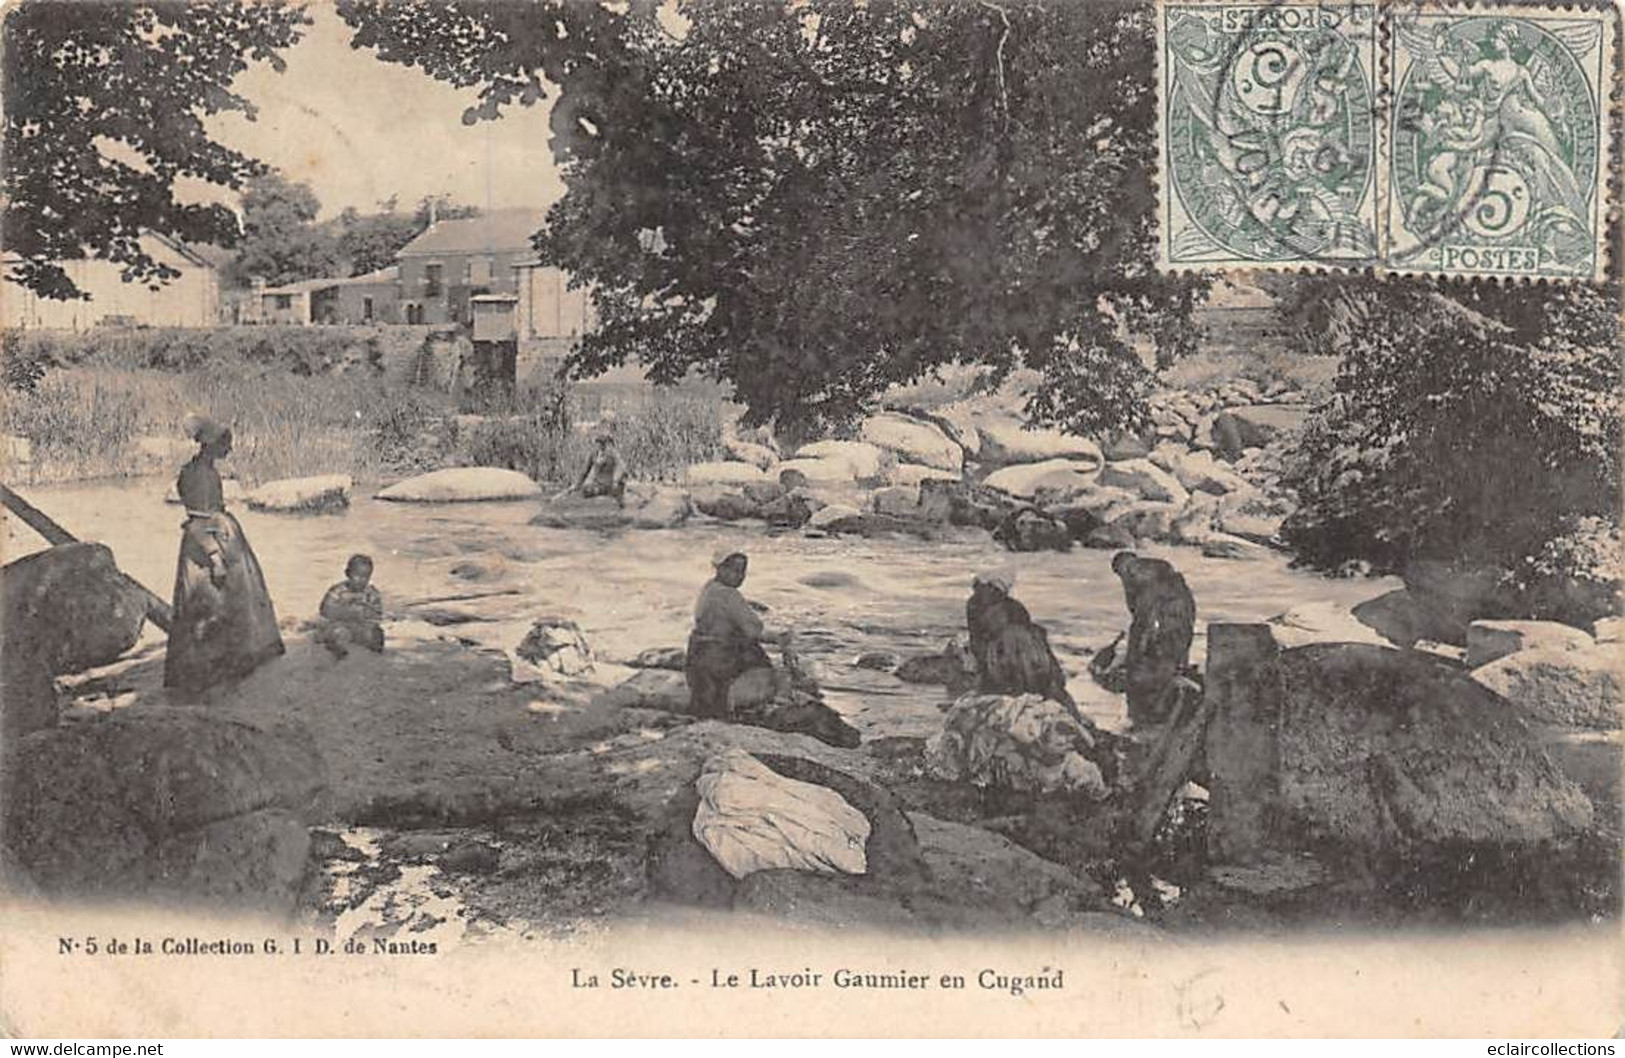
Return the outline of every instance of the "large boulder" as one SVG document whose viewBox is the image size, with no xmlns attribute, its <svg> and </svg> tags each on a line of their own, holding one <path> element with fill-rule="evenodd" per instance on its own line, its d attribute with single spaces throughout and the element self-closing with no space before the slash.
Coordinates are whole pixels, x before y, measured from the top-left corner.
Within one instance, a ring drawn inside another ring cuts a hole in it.
<svg viewBox="0 0 1625 1058">
<path fill-rule="evenodd" d="M 727 461 L 694 464 L 685 469 L 684 482 L 690 486 L 739 486 L 773 480 L 764 469 L 747 461 Z"/>
<path fill-rule="evenodd" d="M 1218 510 L 1218 497 L 1204 492 L 1193 492 L 1189 500 L 1172 519 L 1169 531 L 1169 539 L 1175 543 L 1200 545 L 1213 533 L 1214 520 Z"/>
<path fill-rule="evenodd" d="M 724 440 L 724 448 L 729 460 L 744 463 L 766 472 L 779 461 L 779 457 L 771 448 L 739 439 L 730 437 Z"/>
<path fill-rule="evenodd" d="M 882 450 L 892 452 L 898 461 L 956 473 L 961 471 L 964 461 L 964 450 L 935 425 L 896 413 L 883 413 L 863 421 L 860 433 L 862 440 Z"/>
<path fill-rule="evenodd" d="M 1024 508 L 1025 504 L 1000 490 L 964 481 L 928 481 L 920 485 L 919 517 L 926 521 L 994 530 L 1013 512 Z"/>
<path fill-rule="evenodd" d="M 642 529 L 674 528 L 685 523 L 693 512 L 691 497 L 682 489 L 660 486 L 648 490 L 647 494 L 634 494 L 632 489 L 628 489 L 628 501 L 625 512 L 633 528 Z"/>
<path fill-rule="evenodd" d="M 324 780 L 318 754 L 308 737 L 288 732 L 270 732 L 191 709 L 131 709 L 95 721 L 38 732 L 16 743 L 6 775 L 4 845 L 28 877 L 46 893 L 105 899 L 132 898 L 288 912 L 294 908 L 306 872 L 307 826 L 319 810 Z"/>
<path fill-rule="evenodd" d="M 1255 560 L 1267 557 L 1270 553 L 1270 549 L 1259 543 L 1226 533 L 1214 531 L 1206 535 L 1200 542 L 1203 556 L 1211 558 L 1242 560 Z"/>
<path fill-rule="evenodd" d="M 892 469 L 887 478 L 895 486 L 918 486 L 924 482 L 933 480 L 958 482 L 962 478 L 960 473 L 906 463 L 901 463 Z"/>
<path fill-rule="evenodd" d="M 1470 619 L 1449 606 L 1441 606 L 1436 598 L 1418 594 L 1407 588 L 1401 588 L 1362 602 L 1353 608 L 1354 616 L 1390 641 L 1401 646 L 1410 647 L 1423 640 L 1460 646 L 1465 646 Z"/>
<path fill-rule="evenodd" d="M 1368 626 L 1355 619 L 1346 609 L 1329 602 L 1311 602 L 1297 605 L 1285 612 L 1269 619 L 1267 623 L 1274 639 L 1282 648 L 1293 648 L 1318 643 L 1363 643 L 1378 646 L 1392 645 Z"/>
<path fill-rule="evenodd" d="M 0 703 L 0 739 L 8 743 L 29 732 L 54 725 L 58 718 L 52 676 L 78 672 L 113 661 L 137 643 L 149 605 L 143 592 L 117 569 L 111 550 L 97 543 L 72 543 L 27 556 L 0 568 Z"/>
<path fill-rule="evenodd" d="M 1097 732 L 1082 727 L 1062 705 L 1040 696 L 966 695 L 955 703 L 945 718 L 943 730 L 929 740 L 926 749 L 927 768 L 936 779 L 1021 792 L 1079 794 L 1091 801 L 1103 801 L 1110 793 L 1105 771 L 1098 759 L 1110 753 Z"/>
<path fill-rule="evenodd" d="M 727 521 L 763 518 L 763 505 L 741 489 L 723 486 L 696 487 L 689 496 L 695 510 L 702 515 Z"/>
<path fill-rule="evenodd" d="M 349 475 L 324 475 L 318 476 L 278 480 L 261 485 L 246 496 L 246 503 L 251 510 L 283 513 L 321 513 L 339 511 L 349 506 L 353 481 Z"/>
<path fill-rule="evenodd" d="M 900 517 L 913 517 L 919 509 L 920 493 L 918 486 L 895 485 L 877 490 L 870 497 L 870 508 L 877 513 Z"/>
<path fill-rule="evenodd" d="M 0 599 L 3 603 L 3 633 L 6 656 L 25 655 L 40 663 L 52 676 L 75 673 L 113 661 L 136 644 L 147 612 L 147 595 L 117 568 L 111 550 L 102 544 L 77 542 L 51 548 L 0 566 Z"/>
<path fill-rule="evenodd" d="M 973 405 L 961 401 L 928 409 L 911 409 L 911 413 L 916 417 L 930 422 L 935 425 L 952 441 L 960 447 L 965 457 L 972 460 L 979 460 L 981 453 L 981 436 L 978 424 L 978 412 Z"/>
<path fill-rule="evenodd" d="M 803 458 L 799 457 L 779 463 L 775 469 L 778 481 L 788 489 L 825 486 L 839 487 L 852 485 L 856 479 L 852 464 L 845 459 L 825 458 Z"/>
<path fill-rule="evenodd" d="M 1199 425 L 1197 433 L 1198 442 L 1217 451 L 1224 458 L 1233 462 L 1245 449 L 1265 447 L 1280 434 L 1299 430 L 1308 417 L 1309 408 L 1299 405 L 1274 404 L 1231 407 Z"/>
<path fill-rule="evenodd" d="M 1189 499 L 1189 492 L 1174 476 L 1147 460 L 1130 460 L 1107 464 L 1100 473 L 1099 484 L 1103 486 L 1123 489 L 1136 494 L 1143 499 L 1182 506 Z"/>
<path fill-rule="evenodd" d="M 471 467 L 439 470 L 409 478 L 394 484 L 377 493 L 376 498 L 387 501 L 429 503 L 499 501 L 533 499 L 542 495 L 542 488 L 524 474 L 517 471 L 488 467 Z"/>
<path fill-rule="evenodd" d="M 812 514 L 806 524 L 807 528 L 830 533 L 861 532 L 865 521 L 864 513 L 858 509 L 833 503 Z"/>
<path fill-rule="evenodd" d="M 1549 621 L 1499 621 L 1483 620 L 1473 622 L 1468 628 L 1466 662 L 1468 668 L 1476 668 L 1523 650 L 1533 649 L 1590 651 L 1597 643 L 1586 631 L 1568 625 Z"/>
<path fill-rule="evenodd" d="M 980 447 L 979 462 L 985 467 L 999 467 L 1056 460 L 1065 460 L 1099 466 L 1103 461 L 1103 456 L 1097 444 L 1091 440 L 1048 429 L 1034 430 L 1028 429 L 1015 419 L 998 416 L 989 416 L 979 421 Z"/>
<path fill-rule="evenodd" d="M 1170 538 L 1174 521 L 1183 509 L 1182 503 L 1142 501 L 1120 508 L 1112 508 L 1108 513 L 1109 520 L 1106 524 L 1118 527 L 1130 534 L 1137 540 L 1165 540 Z"/>
<path fill-rule="evenodd" d="M 1250 484 L 1233 470 L 1216 460 L 1210 452 L 1189 450 L 1180 445 L 1162 444 L 1149 454 L 1149 462 L 1173 475 L 1180 485 L 1192 492 L 1205 492 L 1220 496 L 1250 490 Z"/>
<path fill-rule="evenodd" d="M 1625 700 L 1624 667 L 1616 650 L 1600 646 L 1577 648 L 1563 645 L 1544 645 L 1519 651 L 1472 670 L 1473 680 L 1517 705 L 1539 722 L 1607 730 L 1620 728 Z"/>
<path fill-rule="evenodd" d="M 1343 850 L 1364 857 L 1404 859 L 1424 849 L 1457 856 L 1476 846 L 1531 847 L 1586 831 L 1594 819 L 1590 800 L 1550 761 L 1525 723 L 1488 691 L 1451 664 L 1431 655 L 1361 644 L 1318 644 L 1280 652 L 1263 626 L 1210 625 L 1206 687 L 1215 712 L 1205 743 L 1212 801 L 1209 832 L 1220 861 L 1254 861 L 1268 846 Z"/>
<path fill-rule="evenodd" d="M 798 465 L 804 460 L 824 460 L 846 464 L 849 470 L 848 480 L 860 480 L 871 481 L 881 479 L 887 460 L 881 449 L 875 445 L 856 441 L 826 440 L 805 445 L 798 449 L 794 463 Z M 815 480 L 809 474 L 809 480 Z"/>
<path fill-rule="evenodd" d="M 1099 463 L 1062 458 L 1008 466 L 993 472 L 984 479 L 983 484 L 1022 498 L 1033 498 L 1041 491 L 1067 493 L 1088 490 L 1096 484 Z"/>
<path fill-rule="evenodd" d="M 1008 516 L 994 532 L 994 539 L 1010 550 L 1020 552 L 1051 551 L 1067 551 L 1073 546 L 1073 533 L 1067 522 L 1035 509 L 1016 511 Z"/>
</svg>

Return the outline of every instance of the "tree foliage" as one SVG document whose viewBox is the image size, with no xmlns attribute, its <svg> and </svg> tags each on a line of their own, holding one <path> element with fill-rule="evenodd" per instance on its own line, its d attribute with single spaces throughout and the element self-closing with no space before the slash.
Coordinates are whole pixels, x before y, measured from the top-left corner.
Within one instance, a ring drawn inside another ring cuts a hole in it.
<svg viewBox="0 0 1625 1058">
<path fill-rule="evenodd" d="M 336 276 L 341 273 L 339 240 L 331 227 L 317 223 L 321 203 L 307 183 L 293 183 L 274 171 L 252 179 L 242 198 L 243 233 L 236 254 L 226 269 L 226 280 L 233 285 L 246 286 L 257 278 L 274 287 L 306 279 Z"/>
<path fill-rule="evenodd" d="M 443 5 L 348 0 L 339 6 L 361 46 L 482 95 L 464 120 L 498 117 L 507 105 L 533 103 L 557 85 L 550 125 L 567 188 L 538 244 L 544 258 L 590 286 L 599 324 L 583 341 L 571 365 L 580 374 L 639 359 L 656 381 L 674 381 L 694 370 L 729 381 L 754 419 L 842 421 L 887 386 L 953 363 L 1037 368 L 1044 380 L 1028 410 L 1038 419 L 1091 430 L 1135 419 L 1150 382 L 1135 339 L 1171 357 L 1195 340 L 1188 317 L 1204 283 L 1153 272 L 1155 170 L 1150 5 L 873 2 L 862 7 L 843 0 L 679 4 L 684 26 L 663 24 L 655 5 Z"/>
<path fill-rule="evenodd" d="M 1442 558 L 1514 571 L 1559 572 L 1535 567 L 1594 552 L 1598 536 L 1617 535 L 1620 502 L 1621 388 L 1619 294 L 1608 287 L 1452 283 L 1342 278 L 1302 280 L 1286 307 L 1316 350 L 1342 356 L 1333 400 L 1313 421 L 1288 476 L 1303 505 L 1285 529 L 1301 557 L 1320 567 L 1360 558 L 1383 570 L 1398 570 L 1418 558 Z"/>
<path fill-rule="evenodd" d="M 253 116 L 253 107 L 230 87 L 250 62 L 265 61 L 282 68 L 277 53 L 297 41 L 307 20 L 301 11 L 276 0 L 226 0 L 210 3 L 75 3 L 33 0 L 12 6 L 5 14 L 3 55 L 5 247 L 23 260 L 8 276 L 45 297 L 82 297 L 58 262 L 91 256 L 122 265 L 127 279 L 154 283 L 176 274 L 141 250 L 139 235 L 148 230 L 192 242 L 230 245 L 238 232 L 234 215 L 224 206 L 180 203 L 173 194 L 175 180 L 185 176 L 236 189 L 264 171 L 262 164 L 209 138 L 203 118 L 230 110 Z"/>
</svg>

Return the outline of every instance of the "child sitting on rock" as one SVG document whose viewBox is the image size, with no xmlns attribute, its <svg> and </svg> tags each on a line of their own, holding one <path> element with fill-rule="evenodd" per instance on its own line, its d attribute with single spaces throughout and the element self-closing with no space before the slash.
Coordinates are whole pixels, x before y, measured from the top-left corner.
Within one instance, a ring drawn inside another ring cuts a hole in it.
<svg viewBox="0 0 1625 1058">
<path fill-rule="evenodd" d="M 383 613 L 380 592 L 369 583 L 375 565 L 370 557 L 363 554 L 351 555 L 345 567 L 345 580 L 328 589 L 320 605 L 320 619 L 316 625 L 315 638 L 337 658 L 346 657 L 351 646 L 359 646 L 381 653 L 385 642 L 381 623 Z"/>
</svg>

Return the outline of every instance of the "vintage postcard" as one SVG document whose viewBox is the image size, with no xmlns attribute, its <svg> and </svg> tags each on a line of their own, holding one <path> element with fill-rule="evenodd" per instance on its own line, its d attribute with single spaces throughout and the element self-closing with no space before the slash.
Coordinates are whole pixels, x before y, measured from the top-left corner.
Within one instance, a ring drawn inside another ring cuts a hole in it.
<svg viewBox="0 0 1625 1058">
<path fill-rule="evenodd" d="M 15 0 L 4 7 L 0 415 L 0 1032 L 26 1038 L 601 1036 L 1609 1037 L 1625 1023 L 1621 898 L 1621 296 L 1617 259 L 1618 12 L 1613 7 L 1016 0 L 509 2 Z"/>
</svg>

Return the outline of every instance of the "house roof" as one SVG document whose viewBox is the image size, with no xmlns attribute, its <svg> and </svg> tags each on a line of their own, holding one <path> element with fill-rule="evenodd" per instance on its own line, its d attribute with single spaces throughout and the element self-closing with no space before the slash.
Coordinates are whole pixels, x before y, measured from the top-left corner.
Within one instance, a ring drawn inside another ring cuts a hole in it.
<svg viewBox="0 0 1625 1058">
<path fill-rule="evenodd" d="M 357 276 L 341 278 L 318 278 L 299 281 L 276 287 L 265 288 L 261 294 L 278 295 L 311 292 L 337 287 L 391 283 L 398 282 L 398 265 Z"/>
<path fill-rule="evenodd" d="M 438 221 L 416 237 L 398 252 L 401 257 L 455 254 L 516 252 L 529 251 L 531 235 L 542 227 L 545 221 L 545 212 L 531 209 L 506 209 L 484 213 L 477 217 Z"/>
</svg>

